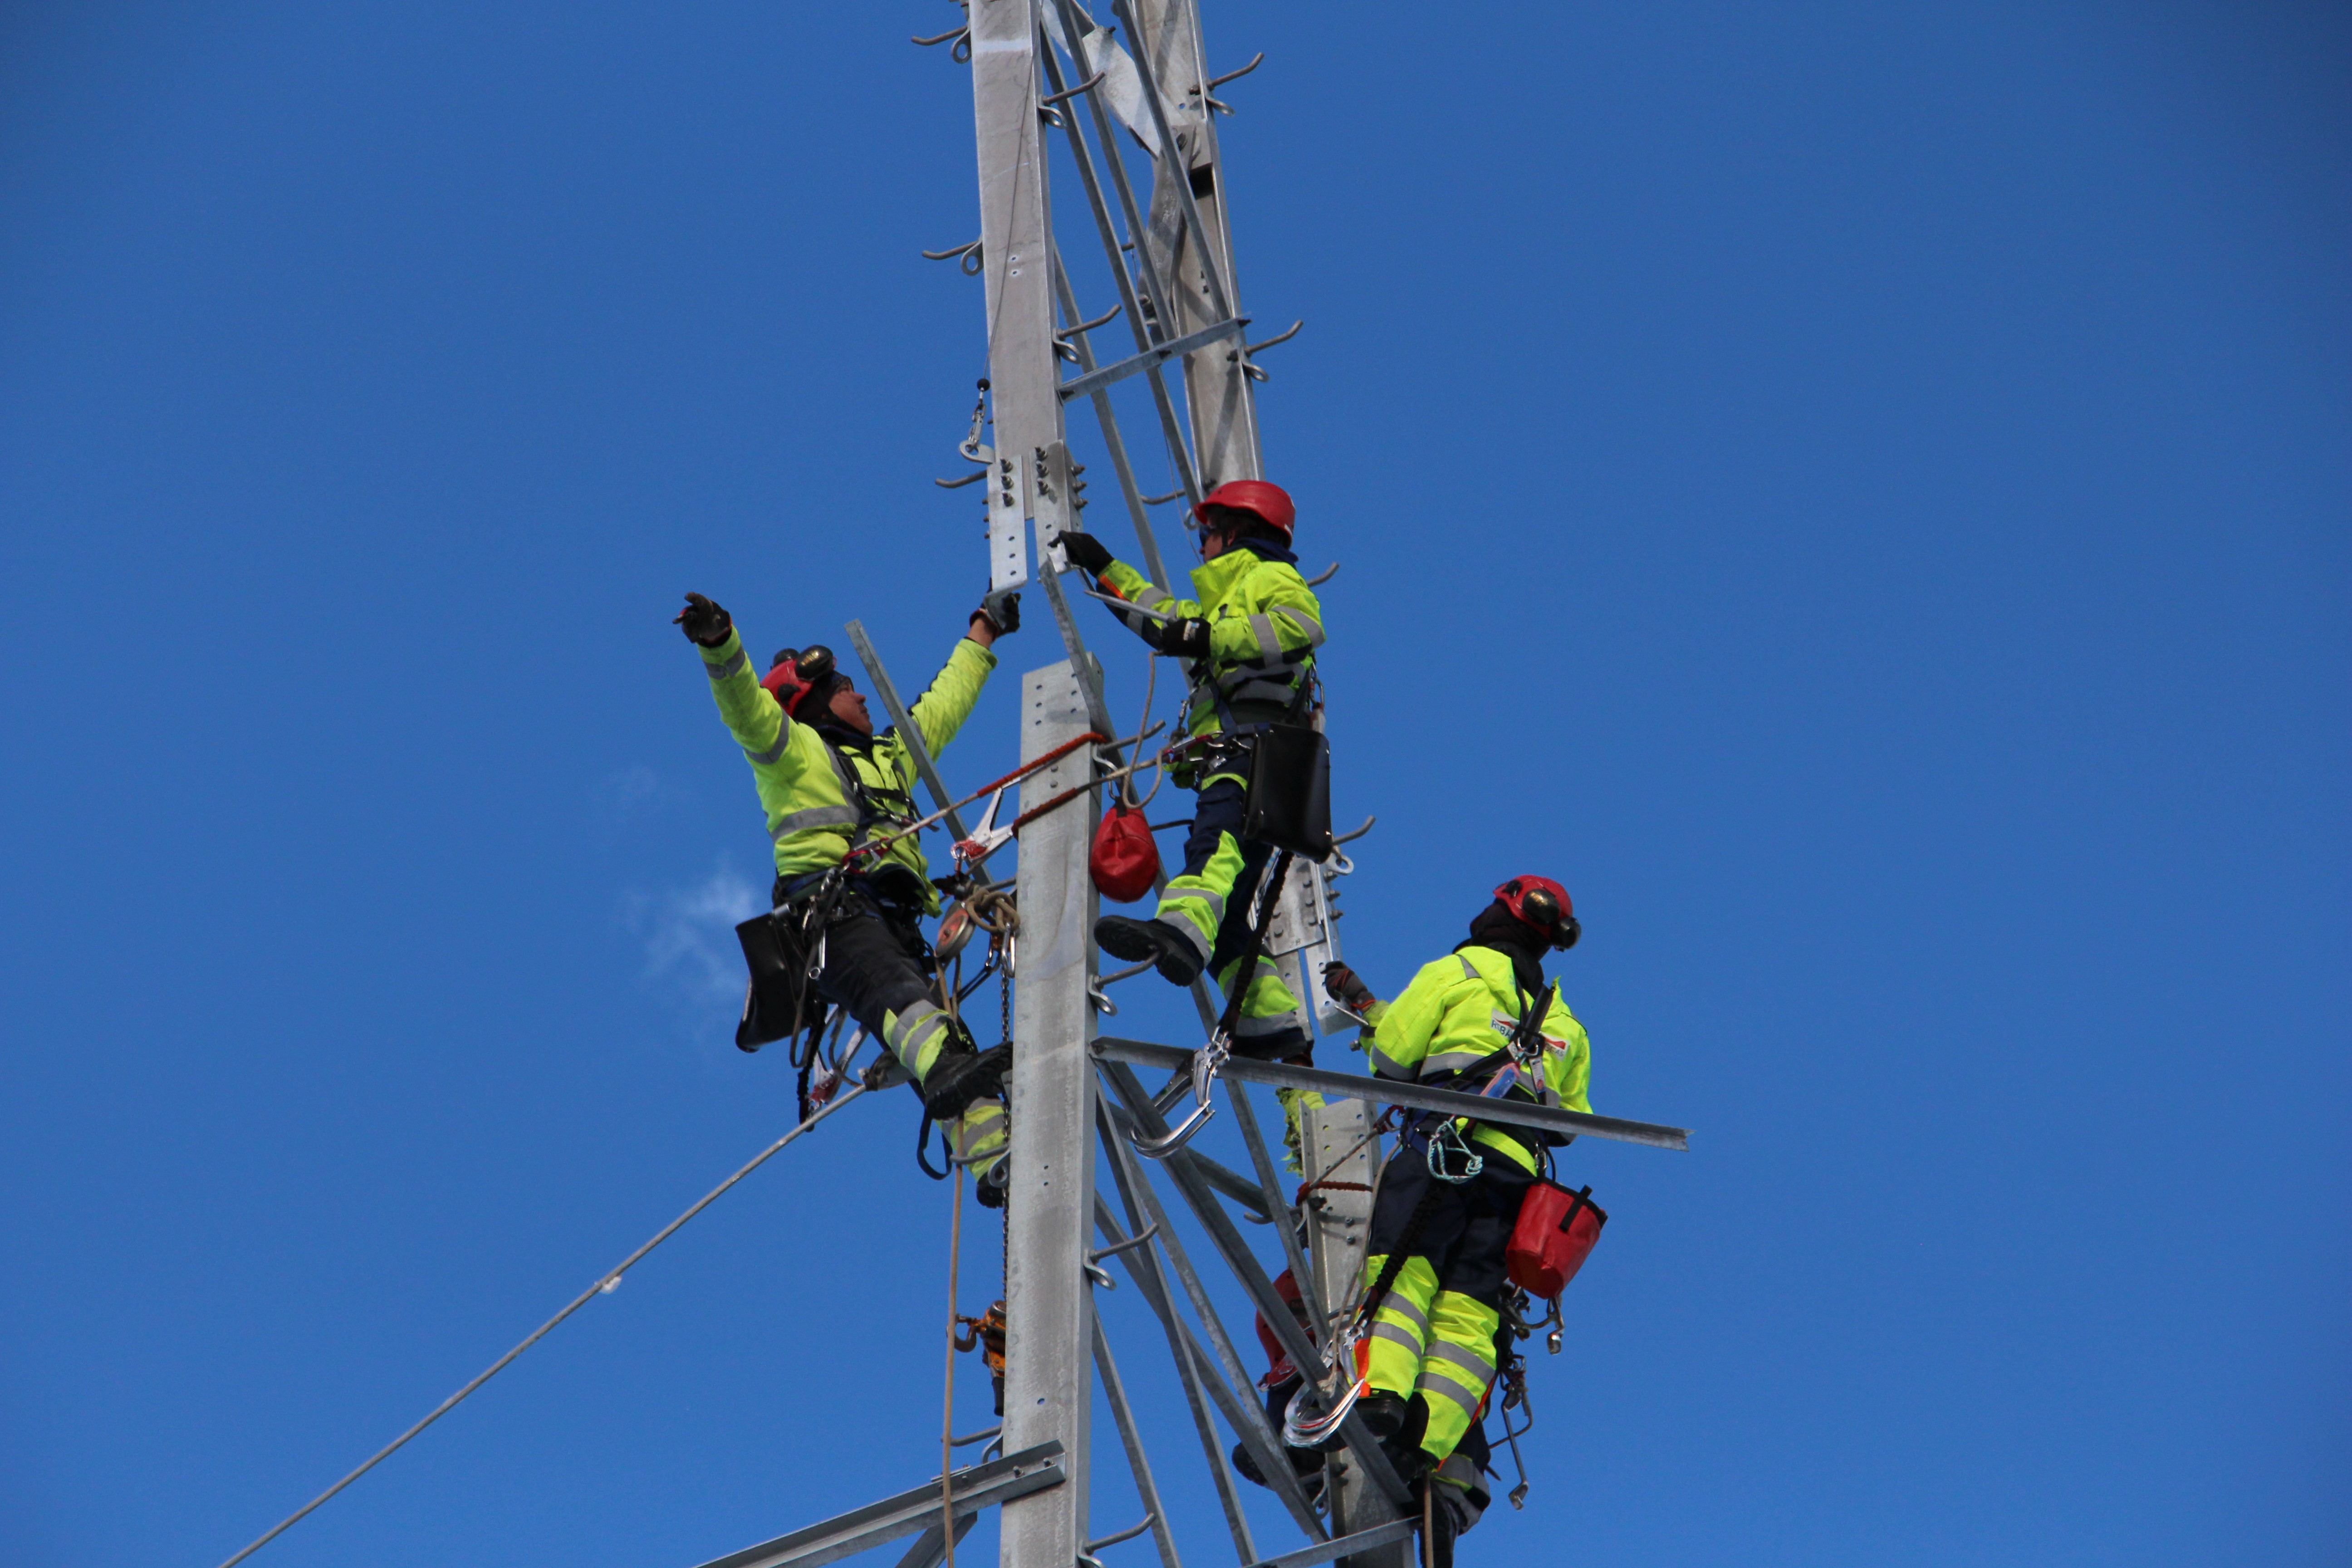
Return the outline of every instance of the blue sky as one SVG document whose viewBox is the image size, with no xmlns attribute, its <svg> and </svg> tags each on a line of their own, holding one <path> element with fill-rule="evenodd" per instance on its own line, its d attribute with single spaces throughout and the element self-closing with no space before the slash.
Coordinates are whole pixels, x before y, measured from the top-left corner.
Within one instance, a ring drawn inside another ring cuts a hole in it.
<svg viewBox="0 0 2352 1568">
<path fill-rule="evenodd" d="M 1570 1300 L 1570 1354 L 1536 1360 L 1535 1493 L 1465 1542 L 1479 1562 L 2340 1563 L 2352 1544 L 2347 1462 L 2347 530 L 2352 402 L 2352 26 L 2315 5 L 1662 5 L 1208 13 L 1213 62 L 1269 54 L 1223 126 L 1245 306 L 1303 334 L 1266 358 L 1265 447 L 1325 590 L 1339 815 L 1380 815 L 1347 896 L 1349 955 L 1386 993 L 1449 943 L 1496 879 L 1532 868 L 1570 885 L 1589 934 L 1559 968 L 1594 1041 L 1597 1108 L 1696 1128 L 1690 1154 L 1580 1144 L 1568 1164 L 1615 1216 Z M 978 232 L 964 70 L 904 41 L 956 17 L 921 5 L 16 7 L 0 26 L 0 552 L 5 895 L 0 1527 L 11 1563 L 217 1562 L 426 1410 L 790 1121 L 788 1067 L 733 1051 L 730 923 L 767 881 L 751 784 L 667 616 L 687 587 L 719 597 L 762 650 L 866 621 L 905 685 L 935 668 L 985 582 L 972 491 L 944 492 L 982 357 L 978 284 L 918 256 Z M 936 1450 L 948 1198 L 914 1171 L 903 1091 L 784 1154 L 439 1427 L 268 1551 L 266 1563 L 691 1563 L 923 1479 Z M 1227 1560 L 1172 1383 L 1129 1290 L 1105 1300 L 1193 1563 Z M 1017 671 L 1057 656 L 1033 625 L 948 764 L 971 784 L 1009 766 Z M 1141 702 L 1139 659 L 1096 616 L 1122 712 Z M 1185 1015 L 1132 985 L 1121 1026 L 1177 1038 Z M 992 1235 L 973 1222 L 964 1305 L 992 1295 Z M 1101 1528 L 1132 1516 L 1105 1447 Z M 966 1365 L 959 1425 L 982 1424 L 985 1382 Z"/>
</svg>

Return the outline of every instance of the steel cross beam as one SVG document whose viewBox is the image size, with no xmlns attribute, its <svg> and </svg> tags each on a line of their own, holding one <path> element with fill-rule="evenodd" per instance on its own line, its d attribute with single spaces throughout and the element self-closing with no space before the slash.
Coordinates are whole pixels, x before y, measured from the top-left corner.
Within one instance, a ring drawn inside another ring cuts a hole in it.
<svg viewBox="0 0 2352 1568">
<path fill-rule="evenodd" d="M 936 1480 L 809 1527 L 705 1563 L 699 1568 L 818 1568 L 895 1539 L 939 1527 L 943 1507 L 940 1481 Z M 1061 1444 L 1050 1442 L 950 1473 L 947 1479 L 949 1498 L 944 1507 L 960 1520 L 990 1507 L 1063 1487 L 1066 1466 Z"/>
<path fill-rule="evenodd" d="M 1438 1089 L 1375 1077 L 1358 1077 L 1234 1058 L 1222 1069 L 1223 1076 L 1242 1081 L 1315 1090 L 1338 1099 L 1354 1098 L 1575 1136 L 1581 1135 L 1686 1152 L 1689 1130 Z M 1178 1070 L 1188 1067 L 1194 1054 L 1189 1050 L 1121 1038 L 1103 1037 L 1094 1042 L 1097 1059 Z"/>
</svg>

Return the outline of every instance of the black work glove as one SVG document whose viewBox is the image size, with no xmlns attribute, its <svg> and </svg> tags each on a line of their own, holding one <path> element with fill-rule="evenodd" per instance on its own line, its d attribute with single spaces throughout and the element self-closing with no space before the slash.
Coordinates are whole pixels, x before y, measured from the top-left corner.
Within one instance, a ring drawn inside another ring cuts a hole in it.
<svg viewBox="0 0 2352 1568">
<path fill-rule="evenodd" d="M 1049 545 L 1059 545 L 1072 566 L 1097 578 L 1111 565 L 1115 557 L 1097 540 L 1085 532 L 1065 530 L 1047 542 Z"/>
<path fill-rule="evenodd" d="M 1163 653 L 1191 659 L 1201 659 L 1209 657 L 1211 644 L 1211 628 L 1207 620 L 1196 617 L 1163 623 L 1158 646 Z"/>
<path fill-rule="evenodd" d="M 1342 1005 L 1359 1014 L 1378 1000 L 1368 985 L 1344 963 L 1333 962 L 1324 965 L 1323 981 L 1327 995 Z"/>
<path fill-rule="evenodd" d="M 1015 589 L 997 589 L 987 594 L 974 616 L 987 621 L 999 637 L 1017 631 L 1020 626 L 1020 592 Z"/>
<path fill-rule="evenodd" d="M 687 593 L 687 607 L 672 621 L 679 626 L 689 639 L 705 647 L 716 647 L 723 644 L 732 629 L 731 618 L 724 608 L 699 594 Z"/>
</svg>

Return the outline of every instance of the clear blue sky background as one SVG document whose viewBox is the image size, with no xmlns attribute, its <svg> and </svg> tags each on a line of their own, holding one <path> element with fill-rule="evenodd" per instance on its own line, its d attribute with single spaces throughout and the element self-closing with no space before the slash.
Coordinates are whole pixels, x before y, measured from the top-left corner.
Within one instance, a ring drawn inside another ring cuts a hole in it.
<svg viewBox="0 0 2352 1568">
<path fill-rule="evenodd" d="M 1210 7 L 1213 62 L 1270 55 L 1223 126 L 1245 303 L 1303 335 L 1267 359 L 1266 448 L 1326 589 L 1339 814 L 1381 816 L 1349 893 L 1348 951 L 1384 992 L 1444 947 L 1501 875 L 1540 867 L 1570 883 L 1590 934 L 1561 968 L 1593 1037 L 1599 1107 L 1698 1129 L 1688 1155 L 1584 1143 L 1568 1161 L 1616 1216 L 1569 1304 L 1572 1353 L 1536 1362 L 1535 1494 L 1465 1543 L 1478 1562 L 2340 1563 L 2352 1551 L 2347 1028 L 2347 500 L 2352 500 L 2352 25 L 2319 5 Z M 916 256 L 977 232 L 965 70 L 904 42 L 957 13 L 909 5 L 12 6 L 0 20 L 0 725 L 5 725 L 0 1531 L 10 1563 L 215 1563 L 425 1411 L 790 1121 L 787 1064 L 733 1051 L 730 921 L 767 879 L 751 785 L 667 615 L 688 586 L 728 603 L 761 651 L 865 617 L 907 685 L 927 679 L 984 581 L 972 491 L 943 492 L 982 356 L 979 284 Z M 689 1563 L 920 1480 L 935 1464 L 948 1199 L 914 1171 L 903 1090 L 785 1154 L 415 1447 L 268 1551 L 273 1563 Z M 1230 1561 L 1163 1363 L 1127 1289 L 1107 1300 L 1195 1563 Z M 1055 656 L 1033 625 L 950 765 L 972 783 L 1009 763 L 1016 671 Z M 993 1293 L 993 1233 L 974 1220 L 965 1304 Z M 1122 1023 L 1171 1037 L 1184 1016 L 1135 986 Z M 1092 616 L 1131 711 L 1140 661 Z M 1107 1447 L 1100 1527 L 1133 1517 Z M 985 1384 L 967 1363 L 959 1426 L 982 1424 Z"/>
</svg>

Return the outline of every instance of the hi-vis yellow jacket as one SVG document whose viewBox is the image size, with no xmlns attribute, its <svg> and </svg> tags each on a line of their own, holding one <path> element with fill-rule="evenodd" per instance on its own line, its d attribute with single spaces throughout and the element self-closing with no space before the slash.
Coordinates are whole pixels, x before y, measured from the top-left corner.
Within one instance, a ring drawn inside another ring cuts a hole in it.
<svg viewBox="0 0 2352 1568">
<path fill-rule="evenodd" d="M 720 714 L 751 763 L 780 876 L 793 876 L 839 864 L 855 842 L 889 833 L 919 816 L 913 801 L 917 773 L 911 753 L 894 730 L 877 736 L 869 747 L 834 748 L 810 725 L 792 721 L 752 671 L 738 634 L 731 630 L 725 643 L 700 651 Z M 945 667 L 911 710 L 910 716 L 934 757 L 944 750 L 969 717 L 997 658 L 967 637 L 958 642 Z M 929 868 L 917 835 L 893 843 L 882 855 L 925 879 Z M 936 913 L 939 896 L 925 881 L 926 907 Z"/>
<path fill-rule="evenodd" d="M 1487 1072 L 1454 1084 L 1443 1081 L 1485 1062 L 1496 1069 L 1510 1062 L 1507 1039 L 1532 1001 L 1517 987 L 1510 957 L 1500 951 L 1473 944 L 1423 966 L 1394 1003 L 1372 1005 L 1365 1016 L 1376 1026 L 1366 1034 L 1365 1047 L 1375 1076 L 1407 1082 L 1437 1080 L 1439 1086 L 1477 1093 Z M 1543 1038 L 1540 1087 L 1520 1083 L 1507 1096 L 1589 1113 L 1590 1043 L 1585 1029 L 1570 1011 L 1555 980 L 1540 1028 Z M 1506 1153 L 1528 1171 L 1536 1169 L 1536 1158 L 1517 1139 L 1495 1128 L 1477 1124 L 1473 1139 Z"/>
<path fill-rule="evenodd" d="M 1188 718 L 1188 732 L 1196 734 L 1222 729 L 1215 693 L 1221 693 L 1241 723 L 1264 722 L 1283 717 L 1313 667 L 1313 651 L 1325 638 L 1318 601 L 1293 563 L 1258 552 L 1246 542 L 1229 549 L 1189 574 L 1198 600 L 1177 600 L 1128 564 L 1114 561 L 1102 574 L 1103 584 L 1135 605 L 1176 617 L 1206 619 L 1212 629 L 1207 669 L 1190 669 L 1194 690 Z M 1153 618 L 1114 607 L 1123 621 L 1140 633 Z"/>
</svg>

